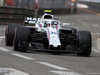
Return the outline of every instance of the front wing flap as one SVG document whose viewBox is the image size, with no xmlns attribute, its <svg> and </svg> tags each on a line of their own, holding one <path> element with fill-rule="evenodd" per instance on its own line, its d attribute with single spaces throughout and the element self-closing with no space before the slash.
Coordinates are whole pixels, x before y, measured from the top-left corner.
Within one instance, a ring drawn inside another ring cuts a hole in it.
<svg viewBox="0 0 100 75">
<path fill-rule="evenodd" d="M 52 51 L 63 52 L 75 52 L 77 48 L 76 47 L 75 45 L 70 45 L 66 46 L 66 49 L 64 50 L 60 47 L 62 46 L 55 47 L 55 48 L 52 46 L 47 47 L 49 48 L 45 47 L 42 43 L 36 43 L 32 42 L 32 43 L 22 41 L 18 43 L 20 44 L 18 45 L 19 47 L 20 52 L 22 50 L 26 50 L 39 51 L 50 51 L 54 52 Z"/>
</svg>

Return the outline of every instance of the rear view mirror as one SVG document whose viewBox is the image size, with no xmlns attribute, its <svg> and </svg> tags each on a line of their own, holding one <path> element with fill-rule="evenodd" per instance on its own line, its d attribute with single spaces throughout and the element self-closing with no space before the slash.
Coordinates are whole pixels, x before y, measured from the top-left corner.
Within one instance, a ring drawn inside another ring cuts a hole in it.
<svg viewBox="0 0 100 75">
<path fill-rule="evenodd" d="M 71 24 L 69 23 L 63 23 L 63 26 L 69 26 Z"/>
</svg>

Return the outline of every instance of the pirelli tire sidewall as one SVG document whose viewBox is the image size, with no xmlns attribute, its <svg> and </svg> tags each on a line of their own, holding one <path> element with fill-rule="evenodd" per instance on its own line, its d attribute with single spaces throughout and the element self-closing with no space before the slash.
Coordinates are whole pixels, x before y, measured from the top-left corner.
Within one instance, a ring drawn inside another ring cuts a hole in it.
<svg viewBox="0 0 100 75">
<path fill-rule="evenodd" d="M 15 51 L 19 51 L 19 42 L 23 41 L 28 42 L 29 34 L 29 28 L 25 27 L 20 27 L 15 30 L 15 35 L 14 40 L 13 47 Z M 20 51 L 21 51 L 21 50 L 20 49 Z"/>
<path fill-rule="evenodd" d="M 5 44 L 8 46 L 13 46 L 13 41 L 15 33 L 15 28 L 17 28 L 21 26 L 22 25 L 16 24 L 8 24 L 5 31 Z"/>
<path fill-rule="evenodd" d="M 88 31 L 80 31 L 77 33 L 78 41 L 78 46 L 77 55 L 81 55 L 88 56 L 91 54 L 92 40 L 91 33 Z M 86 49 L 85 47 L 86 45 Z"/>
</svg>

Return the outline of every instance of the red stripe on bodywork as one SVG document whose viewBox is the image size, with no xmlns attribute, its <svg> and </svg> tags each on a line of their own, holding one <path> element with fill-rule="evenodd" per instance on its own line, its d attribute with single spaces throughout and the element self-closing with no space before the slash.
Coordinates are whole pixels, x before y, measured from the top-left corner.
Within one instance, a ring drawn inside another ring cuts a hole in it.
<svg viewBox="0 0 100 75">
<path fill-rule="evenodd" d="M 56 24 L 56 28 L 57 30 L 57 26 Z"/>
<path fill-rule="evenodd" d="M 41 29 L 41 25 L 40 23 L 40 27 Z"/>
</svg>

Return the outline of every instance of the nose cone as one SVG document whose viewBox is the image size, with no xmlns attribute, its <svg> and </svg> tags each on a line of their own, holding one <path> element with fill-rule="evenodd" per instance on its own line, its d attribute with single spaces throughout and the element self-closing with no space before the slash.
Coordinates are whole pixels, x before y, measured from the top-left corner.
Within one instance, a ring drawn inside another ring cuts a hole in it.
<svg viewBox="0 0 100 75">
<path fill-rule="evenodd" d="M 57 47 L 61 45 L 60 41 L 59 36 L 58 30 L 55 28 L 50 28 L 52 27 L 46 29 L 48 30 L 47 36 L 48 34 L 49 45 L 52 45 L 53 47 Z"/>
</svg>

